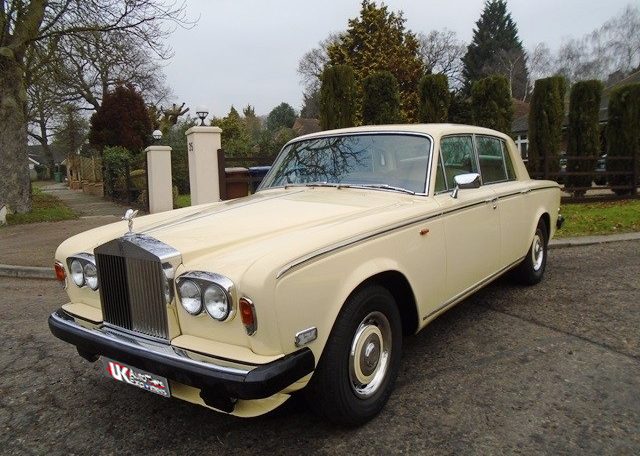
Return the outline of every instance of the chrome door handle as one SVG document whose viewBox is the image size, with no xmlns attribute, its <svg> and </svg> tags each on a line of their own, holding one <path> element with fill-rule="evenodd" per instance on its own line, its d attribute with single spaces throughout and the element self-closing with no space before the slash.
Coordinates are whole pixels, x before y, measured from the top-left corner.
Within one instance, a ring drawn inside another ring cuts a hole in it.
<svg viewBox="0 0 640 456">
<path fill-rule="evenodd" d="M 496 210 L 497 206 L 498 199 L 499 198 L 495 197 L 491 199 L 487 199 L 483 202 L 487 203 L 491 203 L 494 210 L 495 208 Z"/>
</svg>

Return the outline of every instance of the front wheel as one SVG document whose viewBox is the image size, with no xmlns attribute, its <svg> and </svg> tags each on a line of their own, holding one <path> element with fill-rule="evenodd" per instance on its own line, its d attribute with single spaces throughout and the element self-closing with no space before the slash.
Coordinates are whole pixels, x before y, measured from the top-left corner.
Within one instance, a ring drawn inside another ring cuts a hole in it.
<svg viewBox="0 0 640 456">
<path fill-rule="evenodd" d="M 389 291 L 379 285 L 371 285 L 361 289 L 351 296 L 338 316 L 317 368 L 306 391 L 310 406 L 329 420 L 342 425 L 354 426 L 362 424 L 370 420 L 383 408 L 393 388 L 399 367 L 402 338 L 401 318 L 395 301 Z"/>
<path fill-rule="evenodd" d="M 545 221 L 540 218 L 530 248 L 526 256 L 520 264 L 513 270 L 513 275 L 517 282 L 526 285 L 533 285 L 538 283 L 542 280 L 546 266 L 547 254 L 547 246 L 548 242 L 546 233 L 547 233 Z"/>
</svg>

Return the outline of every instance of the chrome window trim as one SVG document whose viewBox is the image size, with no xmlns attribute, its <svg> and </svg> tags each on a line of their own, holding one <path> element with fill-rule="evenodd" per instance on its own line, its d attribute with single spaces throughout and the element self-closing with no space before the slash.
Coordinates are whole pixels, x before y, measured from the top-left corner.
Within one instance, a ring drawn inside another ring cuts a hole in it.
<svg viewBox="0 0 640 456">
<path fill-rule="evenodd" d="M 477 170 L 478 175 L 479 173 L 480 179 L 480 186 L 484 186 L 484 180 L 480 166 L 478 150 L 477 141 L 476 137 L 477 137 L 476 133 L 472 134 L 473 148 L 476 162 Z"/>
<path fill-rule="evenodd" d="M 430 143 L 429 150 L 429 159 L 427 165 L 427 173 L 424 188 L 424 192 L 415 192 L 413 196 L 429 196 L 429 192 L 431 179 L 434 145 L 434 140 L 431 134 L 420 132 L 396 130 L 381 130 L 379 131 L 373 131 L 351 132 L 337 133 L 315 136 L 311 138 L 300 139 L 296 138 L 290 141 L 284 145 L 274 160 L 275 165 L 285 148 L 296 143 L 319 139 L 349 136 L 364 136 L 387 135 L 417 136 L 429 139 Z M 287 188 L 286 185 L 263 188 L 263 184 L 269 179 L 271 173 L 275 173 L 275 169 L 273 165 L 255 192 L 266 190 L 281 188 Z M 392 192 L 396 193 L 392 190 L 387 190 L 383 188 L 375 188 L 359 187 L 356 185 L 350 186 L 346 185 L 342 188 L 353 188 L 369 190 L 374 190 Z"/>
</svg>

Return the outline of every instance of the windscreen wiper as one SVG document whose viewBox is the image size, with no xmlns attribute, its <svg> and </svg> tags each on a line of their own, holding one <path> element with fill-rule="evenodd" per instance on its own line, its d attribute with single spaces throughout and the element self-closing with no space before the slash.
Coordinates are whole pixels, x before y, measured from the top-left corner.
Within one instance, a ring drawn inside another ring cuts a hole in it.
<svg viewBox="0 0 640 456">
<path fill-rule="evenodd" d="M 417 193 L 416 192 L 409 190 L 405 188 L 393 186 L 386 184 L 360 184 L 356 186 L 358 187 L 369 188 L 389 190 L 415 195 Z"/>
</svg>

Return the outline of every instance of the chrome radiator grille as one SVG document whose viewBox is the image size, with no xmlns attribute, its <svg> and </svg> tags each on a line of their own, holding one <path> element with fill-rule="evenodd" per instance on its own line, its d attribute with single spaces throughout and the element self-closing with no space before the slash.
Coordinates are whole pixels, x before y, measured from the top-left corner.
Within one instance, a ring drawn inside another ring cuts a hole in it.
<svg viewBox="0 0 640 456">
<path fill-rule="evenodd" d="M 125 237 L 111 241 L 96 248 L 95 253 L 103 318 L 105 322 L 124 329 L 137 332 L 158 338 L 168 339 L 167 305 L 164 294 L 166 280 L 163 270 L 161 258 L 148 251 Z"/>
</svg>

